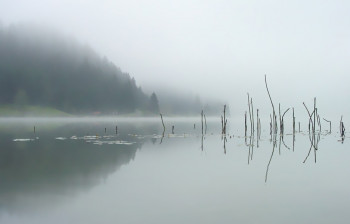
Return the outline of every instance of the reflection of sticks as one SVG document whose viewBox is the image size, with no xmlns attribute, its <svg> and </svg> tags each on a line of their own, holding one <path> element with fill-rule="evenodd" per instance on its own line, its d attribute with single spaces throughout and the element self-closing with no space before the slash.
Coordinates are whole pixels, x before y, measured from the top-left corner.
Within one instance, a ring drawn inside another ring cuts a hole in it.
<svg viewBox="0 0 350 224">
<path fill-rule="evenodd" d="M 259 140 L 261 136 L 261 124 L 260 117 L 258 121 L 259 127 L 259 138 L 258 136 Z"/>
<path fill-rule="evenodd" d="M 205 135 L 207 132 L 207 126 L 206 115 L 204 113 L 205 126 Z"/>
<path fill-rule="evenodd" d="M 289 150 L 291 149 L 285 144 L 283 136 L 282 135 L 282 139 L 281 137 L 283 145 Z"/>
<path fill-rule="evenodd" d="M 251 157 L 251 161 L 253 159 L 253 155 L 254 145 L 254 135 L 252 139 L 251 137 L 250 145 L 252 150 Z"/>
<path fill-rule="evenodd" d="M 281 147 L 282 139 L 282 135 L 280 135 L 279 144 L 279 155 L 281 155 Z"/>
<path fill-rule="evenodd" d="M 203 141 L 204 135 L 202 135 L 201 142 L 201 149 L 203 152 Z"/>
<path fill-rule="evenodd" d="M 293 134 L 293 151 L 294 153 L 295 143 L 295 134 Z"/>
<path fill-rule="evenodd" d="M 316 149 L 314 149 L 314 154 L 315 162 L 316 164 Z"/>
<path fill-rule="evenodd" d="M 267 180 L 269 169 L 273 156 L 276 144 L 275 146 L 275 142 L 273 142 L 273 149 L 268 163 L 265 176 L 265 182 L 267 182 Z"/>
<path fill-rule="evenodd" d="M 249 145 L 248 152 L 248 159 L 247 162 L 249 166 L 250 158 L 250 147 Z"/>
<path fill-rule="evenodd" d="M 224 136 L 224 140 L 223 138 L 224 142 L 224 154 L 226 154 L 226 145 L 227 139 L 225 134 Z"/>
<path fill-rule="evenodd" d="M 248 166 L 250 161 L 251 160 L 253 159 L 254 145 L 254 135 L 252 136 L 250 136 L 249 145 L 246 143 L 246 146 L 248 146 Z M 257 141 L 258 143 L 258 140 Z"/>
<path fill-rule="evenodd" d="M 160 143 L 161 145 L 164 137 L 164 131 L 163 131 Z"/>
<path fill-rule="evenodd" d="M 316 139 L 315 134 L 316 133 L 313 133 L 313 137 L 312 139 L 310 138 L 311 143 L 309 151 L 306 157 L 303 162 L 304 163 L 305 163 L 309 156 L 311 151 L 312 147 L 314 148 L 315 162 L 316 164 L 316 153 L 318 146 L 318 144 L 320 140 L 320 132 L 319 132 Z"/>
<path fill-rule="evenodd" d="M 303 162 L 304 163 L 305 163 L 309 156 L 312 148 L 313 144 L 311 144 L 309 151 L 306 157 Z"/>
</svg>

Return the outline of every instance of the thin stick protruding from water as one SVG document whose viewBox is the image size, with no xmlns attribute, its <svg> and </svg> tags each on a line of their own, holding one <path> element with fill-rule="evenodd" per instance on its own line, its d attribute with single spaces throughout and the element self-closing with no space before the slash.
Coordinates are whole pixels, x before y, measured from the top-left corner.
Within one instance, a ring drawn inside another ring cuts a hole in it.
<svg viewBox="0 0 350 224">
<path fill-rule="evenodd" d="M 227 123 L 226 114 L 226 103 L 224 106 L 223 116 L 221 116 L 222 130 L 222 134 L 226 134 Z"/>
<path fill-rule="evenodd" d="M 340 125 L 340 132 L 342 139 L 345 135 L 345 127 L 343 121 L 342 122 L 343 115 L 341 116 Z"/>
<path fill-rule="evenodd" d="M 287 108 L 289 109 L 285 109 L 287 110 L 283 113 L 281 121 L 281 127 L 280 127 L 282 131 L 282 136 L 284 133 L 284 118 L 285 114 L 289 111 L 290 108 Z"/>
<path fill-rule="evenodd" d="M 247 111 L 245 111 L 245 138 L 247 135 Z"/>
<path fill-rule="evenodd" d="M 163 127 L 163 134 L 165 131 L 165 127 L 163 119 L 161 112 L 160 115 Z"/>
<path fill-rule="evenodd" d="M 250 122 L 251 136 L 253 133 L 252 118 L 251 105 L 250 100 L 249 93 L 247 93 L 248 97 L 248 104 L 249 112 Z"/>
<path fill-rule="evenodd" d="M 293 135 L 295 135 L 295 120 L 294 111 L 294 107 L 292 108 L 293 114 Z"/>
<path fill-rule="evenodd" d="M 266 74 L 265 75 L 265 81 L 266 89 L 268 93 L 269 98 L 272 106 L 273 112 L 273 116 L 272 114 L 273 119 L 272 124 L 273 129 L 276 129 L 272 132 L 277 133 L 276 116 L 274 105 L 272 100 L 271 95 L 269 91 L 267 83 Z"/>
</svg>

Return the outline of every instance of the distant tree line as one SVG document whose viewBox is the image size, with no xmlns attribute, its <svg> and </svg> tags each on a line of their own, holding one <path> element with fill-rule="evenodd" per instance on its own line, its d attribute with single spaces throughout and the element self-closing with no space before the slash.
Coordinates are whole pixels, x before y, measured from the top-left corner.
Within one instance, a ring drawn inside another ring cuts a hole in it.
<svg viewBox="0 0 350 224">
<path fill-rule="evenodd" d="M 75 40 L 45 29 L 34 26 L 22 25 L 13 25 L 8 27 L 0 27 L 0 104 L 21 104 L 49 106 L 70 113 L 87 113 L 94 112 L 109 113 L 113 112 L 122 113 L 129 113 L 138 110 L 153 113 L 159 113 L 158 99 L 155 93 L 150 96 L 146 95 L 129 74 L 123 72 L 111 62 L 99 56 L 90 47 L 79 44 Z"/>
</svg>

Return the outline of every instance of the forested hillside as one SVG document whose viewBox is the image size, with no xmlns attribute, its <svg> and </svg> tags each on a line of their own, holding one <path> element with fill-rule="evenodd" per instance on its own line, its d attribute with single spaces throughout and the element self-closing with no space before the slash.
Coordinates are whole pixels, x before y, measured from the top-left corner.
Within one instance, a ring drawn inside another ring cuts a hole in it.
<svg viewBox="0 0 350 224">
<path fill-rule="evenodd" d="M 138 111 L 150 113 L 159 113 L 159 108 L 156 94 L 148 96 L 136 84 L 135 79 L 128 74 L 123 72 L 106 58 L 102 58 L 89 47 L 81 44 L 74 40 L 50 30 L 28 25 L 17 25 L 0 28 L 0 105 L 30 105 L 47 106 L 73 114 L 84 113 L 128 113 Z"/>
</svg>

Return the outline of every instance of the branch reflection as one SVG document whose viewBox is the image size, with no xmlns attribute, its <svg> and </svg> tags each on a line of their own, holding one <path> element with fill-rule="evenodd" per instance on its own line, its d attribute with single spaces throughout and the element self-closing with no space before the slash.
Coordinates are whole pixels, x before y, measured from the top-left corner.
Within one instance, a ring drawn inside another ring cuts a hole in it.
<svg viewBox="0 0 350 224">
<path fill-rule="evenodd" d="M 273 146 L 271 155 L 269 161 L 267 165 L 265 177 L 265 183 L 267 182 L 269 169 L 274 153 L 274 151 L 276 147 L 277 144 L 276 135 L 274 134 L 271 140 L 272 142 L 272 146 Z"/>
</svg>

